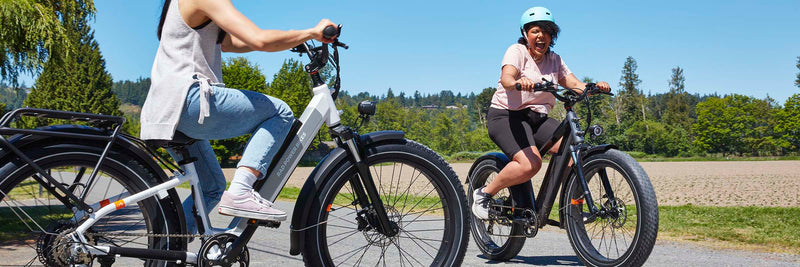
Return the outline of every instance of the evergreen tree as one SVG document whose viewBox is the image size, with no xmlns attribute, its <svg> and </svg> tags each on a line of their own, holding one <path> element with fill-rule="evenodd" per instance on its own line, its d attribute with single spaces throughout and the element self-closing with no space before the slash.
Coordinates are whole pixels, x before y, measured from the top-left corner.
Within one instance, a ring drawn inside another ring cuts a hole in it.
<svg viewBox="0 0 800 267">
<path fill-rule="evenodd" d="M 124 81 L 116 81 L 112 86 L 112 90 L 122 103 L 128 103 L 134 105 L 139 106 L 143 105 L 150 87 L 151 83 L 150 78 L 144 78 L 140 77 L 135 81 L 126 80 Z"/>
<path fill-rule="evenodd" d="M 69 30 L 68 36 L 76 50 L 68 55 L 61 55 L 61 62 L 49 61 L 45 64 L 43 71 L 37 79 L 33 89 L 25 101 L 25 106 L 40 108 L 111 115 L 123 115 L 119 110 L 119 101 L 111 91 L 112 81 L 111 75 L 105 70 L 105 64 L 87 18 L 72 20 L 67 26 Z M 47 123 L 42 121 L 26 121 L 25 126 L 39 126 Z"/>
<path fill-rule="evenodd" d="M 800 72 L 798 72 L 797 75 L 795 82 L 795 86 L 796 86 L 800 88 Z M 800 71 L 800 57 L 798 57 L 796 66 Z"/>
<path fill-rule="evenodd" d="M 60 62 L 62 57 L 76 53 L 74 45 L 75 38 L 68 35 L 73 34 L 74 28 L 69 27 L 91 15 L 95 12 L 93 0 L 50 0 L 46 1 L 36 0 L 2 0 L 0 4 L 0 80 L 10 80 L 12 84 L 16 86 L 19 72 L 27 72 L 33 74 L 39 72 L 47 61 Z"/>
<path fill-rule="evenodd" d="M 669 85 L 669 92 L 667 96 L 666 110 L 663 118 L 663 122 L 670 126 L 677 127 L 687 130 L 692 123 L 690 116 L 689 103 L 688 95 L 685 90 L 685 79 L 683 73 L 683 69 L 677 67 L 672 69 L 672 76 Z"/>
<path fill-rule="evenodd" d="M 616 123 L 626 127 L 631 125 L 637 121 L 642 121 L 646 119 L 646 115 L 644 111 L 645 102 L 645 98 L 638 87 L 641 82 L 636 71 L 638 67 L 637 63 L 633 57 L 627 57 L 622 72 L 619 85 L 620 89 L 615 99 L 614 108 Z"/>
</svg>

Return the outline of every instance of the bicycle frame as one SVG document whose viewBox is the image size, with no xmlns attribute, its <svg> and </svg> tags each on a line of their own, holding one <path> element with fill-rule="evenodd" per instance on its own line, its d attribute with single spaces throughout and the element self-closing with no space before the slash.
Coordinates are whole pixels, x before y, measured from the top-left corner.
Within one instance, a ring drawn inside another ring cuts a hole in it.
<svg viewBox="0 0 800 267">
<path fill-rule="evenodd" d="M 313 88 L 314 96 L 299 119 L 301 125 L 292 139 L 287 138 L 285 153 L 279 153 L 277 163 L 272 165 L 272 170 L 265 179 L 260 180 L 260 185 L 259 193 L 268 200 L 274 201 L 299 162 L 304 152 L 310 145 L 323 123 L 331 127 L 336 127 L 340 121 L 339 113 L 331 96 L 332 91 L 325 84 Z M 89 244 L 83 234 L 97 221 L 116 210 L 124 207 L 128 203 L 134 203 L 150 197 L 158 195 L 162 196 L 168 190 L 188 181 L 192 187 L 192 195 L 198 215 L 201 219 L 203 229 L 201 231 L 208 234 L 213 234 L 225 232 L 244 233 L 248 227 L 254 228 L 258 226 L 238 217 L 233 218 L 229 226 L 230 230 L 213 228 L 207 215 L 208 208 L 203 204 L 202 193 L 198 185 L 199 181 L 193 162 L 191 162 L 180 166 L 184 173 L 176 172 L 173 178 L 166 182 L 129 196 L 115 202 L 111 205 L 106 205 L 90 215 L 77 229 L 73 237 L 82 244 Z M 102 246 L 84 246 L 85 251 L 97 256 L 110 255 L 140 255 L 144 249 L 136 249 Z M 197 257 L 196 253 L 176 251 L 158 259 L 169 260 L 184 260 L 189 263 L 197 263 Z M 352 149 L 357 149 L 352 139 L 344 142 Z"/>
<path fill-rule="evenodd" d="M 539 149 L 540 155 L 546 155 L 551 148 L 561 139 L 561 143 L 558 152 L 552 155 L 542 182 L 539 188 L 538 198 L 533 191 L 533 186 L 531 181 L 509 187 L 514 203 L 519 207 L 533 209 L 538 219 L 537 226 L 542 227 L 547 224 L 562 227 L 563 216 L 559 223 L 548 218 L 560 189 L 561 193 L 560 209 L 563 209 L 568 203 L 567 198 L 564 194 L 569 173 L 574 173 L 581 183 L 584 192 L 584 200 L 592 213 L 596 213 L 598 211 L 583 173 L 581 160 L 583 156 L 598 151 L 602 151 L 612 148 L 612 145 L 602 145 L 591 147 L 585 144 L 584 134 L 579 123 L 580 119 L 572 108 L 575 102 L 560 98 L 564 103 L 566 114 L 565 118 L 560 124 L 549 141 Z M 600 175 L 603 184 L 610 197 L 613 197 L 613 192 L 610 187 L 606 173 L 601 170 Z"/>
</svg>

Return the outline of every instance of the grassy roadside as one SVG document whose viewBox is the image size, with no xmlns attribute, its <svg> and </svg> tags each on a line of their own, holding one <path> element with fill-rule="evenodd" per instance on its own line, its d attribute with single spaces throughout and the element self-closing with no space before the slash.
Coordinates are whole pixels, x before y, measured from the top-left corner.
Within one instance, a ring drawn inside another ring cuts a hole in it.
<svg viewBox="0 0 800 267">
<path fill-rule="evenodd" d="M 800 255 L 800 208 L 764 207 L 714 207 L 686 205 L 682 206 L 659 206 L 659 239 L 668 240 L 687 241 L 719 248 L 729 248 L 771 252 L 790 253 Z M 288 201 L 295 201 L 299 194 L 300 188 L 288 187 L 282 190 L 279 196 L 279 200 Z M 558 220 L 554 211 L 550 218 Z"/>
<path fill-rule="evenodd" d="M 715 247 L 755 250 L 759 251 L 791 253 L 800 256 L 800 208 L 796 207 L 714 207 L 685 205 L 686 206 L 665 206 L 659 207 L 660 222 L 659 238 L 671 240 L 692 241 L 709 244 Z"/>
</svg>

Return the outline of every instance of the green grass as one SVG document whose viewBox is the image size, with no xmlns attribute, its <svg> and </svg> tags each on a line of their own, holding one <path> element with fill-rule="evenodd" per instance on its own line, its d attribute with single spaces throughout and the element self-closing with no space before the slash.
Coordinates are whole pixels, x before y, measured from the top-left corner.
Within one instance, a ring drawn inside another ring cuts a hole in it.
<svg viewBox="0 0 800 267">
<path fill-rule="evenodd" d="M 684 206 L 665 206 L 659 207 L 660 223 L 659 233 L 683 240 L 701 241 L 718 240 L 744 245 L 755 245 L 771 251 L 800 254 L 800 208 L 796 207 L 706 207 L 686 205 Z"/>
<path fill-rule="evenodd" d="M 11 208 L 7 207 L 0 207 L 0 225 L 2 225 L 2 230 L 0 230 L 0 242 L 19 239 L 24 239 L 33 235 L 28 227 L 25 223 L 32 227 L 37 227 L 30 219 L 23 216 L 25 224 L 24 224 Z M 52 222 L 62 220 L 67 220 L 71 218 L 72 214 L 71 212 L 62 206 L 55 207 L 41 206 L 36 207 L 28 207 L 24 208 L 25 212 L 38 222 Z M 19 213 L 19 212 L 15 207 L 15 212 Z M 47 225 L 42 225 L 42 227 L 47 227 Z M 38 228 L 34 228 L 34 230 L 39 230 Z"/>
</svg>

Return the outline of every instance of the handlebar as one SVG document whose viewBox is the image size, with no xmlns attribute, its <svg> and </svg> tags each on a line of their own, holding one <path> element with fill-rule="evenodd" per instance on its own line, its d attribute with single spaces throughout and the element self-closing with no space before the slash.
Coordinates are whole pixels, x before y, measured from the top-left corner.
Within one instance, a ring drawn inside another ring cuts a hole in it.
<svg viewBox="0 0 800 267">
<path fill-rule="evenodd" d="M 339 34 L 339 29 L 338 29 L 335 27 L 331 26 L 327 26 L 323 31 L 323 38 L 327 39 L 331 39 Z"/>
<path fill-rule="evenodd" d="M 538 83 L 534 84 L 533 92 L 539 92 L 543 91 L 552 93 L 556 98 L 563 102 L 570 102 L 575 103 L 580 101 L 590 95 L 598 94 L 602 94 L 609 95 L 613 96 L 614 94 L 602 90 L 594 83 L 587 83 L 584 89 L 583 88 L 583 93 L 579 94 L 569 88 L 564 88 L 564 93 L 559 95 L 559 90 L 558 85 L 542 77 L 542 83 Z M 522 87 L 520 83 L 515 83 L 515 89 L 522 90 Z"/>
</svg>

